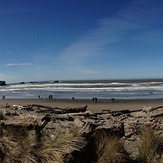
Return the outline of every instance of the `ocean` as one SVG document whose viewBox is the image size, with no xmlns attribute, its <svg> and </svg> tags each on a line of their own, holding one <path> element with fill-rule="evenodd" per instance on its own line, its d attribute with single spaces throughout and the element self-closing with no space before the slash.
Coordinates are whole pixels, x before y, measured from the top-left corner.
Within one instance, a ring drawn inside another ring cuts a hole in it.
<svg viewBox="0 0 163 163">
<path fill-rule="evenodd" d="M 50 96 L 51 94 L 54 99 L 70 99 L 73 97 L 76 99 L 93 99 L 91 98 L 96 97 L 99 99 L 109 99 L 113 98 L 118 99 L 148 99 L 163 98 L 163 79 L 156 79 L 152 80 L 73 80 L 65 81 L 67 80 L 59 81 L 54 81 L 32 82 L 25 82 L 20 83 L 8 84 L 5 86 L 0 86 L 0 97 L 6 96 L 4 97 L 10 99 L 15 99 L 17 98 L 22 99 L 41 98 L 49 98 L 49 94 Z"/>
</svg>

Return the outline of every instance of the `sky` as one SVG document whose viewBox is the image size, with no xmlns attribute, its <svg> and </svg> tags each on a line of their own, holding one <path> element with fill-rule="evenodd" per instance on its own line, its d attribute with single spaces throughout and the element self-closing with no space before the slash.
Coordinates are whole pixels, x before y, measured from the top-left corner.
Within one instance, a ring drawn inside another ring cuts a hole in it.
<svg viewBox="0 0 163 163">
<path fill-rule="evenodd" d="M 163 78 L 163 1 L 161 0 L 0 0 L 0 80 L 4 80 L 8 83 L 16 82 L 29 81 L 61 80 L 110 79 L 135 79 L 158 78 Z"/>
</svg>

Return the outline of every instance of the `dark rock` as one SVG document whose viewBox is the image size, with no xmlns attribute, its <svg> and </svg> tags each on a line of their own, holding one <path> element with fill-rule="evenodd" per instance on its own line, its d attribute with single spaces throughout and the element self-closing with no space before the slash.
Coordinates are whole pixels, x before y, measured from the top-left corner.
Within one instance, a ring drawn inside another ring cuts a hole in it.
<svg viewBox="0 0 163 163">
<path fill-rule="evenodd" d="M 28 83 L 33 84 L 39 84 L 39 82 L 31 81 Z"/>
<path fill-rule="evenodd" d="M 25 84 L 25 82 L 20 82 L 20 84 Z"/>
<path fill-rule="evenodd" d="M 61 81 L 54 81 L 54 83 L 59 83 Z"/>
<path fill-rule="evenodd" d="M 4 81 L 0 81 L 0 86 L 5 86 L 6 84 L 6 82 Z"/>
</svg>

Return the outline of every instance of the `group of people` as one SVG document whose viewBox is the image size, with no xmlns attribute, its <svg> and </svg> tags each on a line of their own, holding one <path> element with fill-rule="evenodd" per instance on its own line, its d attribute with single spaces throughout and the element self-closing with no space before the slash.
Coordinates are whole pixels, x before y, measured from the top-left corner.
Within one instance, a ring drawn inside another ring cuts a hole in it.
<svg viewBox="0 0 163 163">
<path fill-rule="evenodd" d="M 92 100 L 93 102 L 97 103 L 97 97 L 93 97 Z"/>
<path fill-rule="evenodd" d="M 48 98 L 49 100 L 53 99 L 53 96 L 51 95 L 50 94 Z M 40 95 L 38 95 L 38 99 L 41 99 Z"/>
<path fill-rule="evenodd" d="M 92 100 L 93 102 L 97 103 L 98 101 L 97 97 L 93 97 Z M 51 95 L 50 94 L 48 99 L 50 100 L 53 99 L 53 96 Z M 114 104 L 115 101 L 114 97 L 113 99 L 112 97 L 111 100 Z M 72 96 L 72 100 L 75 100 L 74 96 L 73 98 Z M 38 97 L 40 100 L 40 95 Z M 5 97 L 4 95 L 3 100 Z"/>
</svg>

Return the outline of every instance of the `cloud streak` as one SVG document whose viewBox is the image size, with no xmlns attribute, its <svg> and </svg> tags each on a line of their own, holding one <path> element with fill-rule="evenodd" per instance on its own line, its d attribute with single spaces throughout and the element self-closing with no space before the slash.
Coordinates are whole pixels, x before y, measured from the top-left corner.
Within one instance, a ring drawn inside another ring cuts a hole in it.
<svg viewBox="0 0 163 163">
<path fill-rule="evenodd" d="M 31 66 L 33 64 L 29 63 L 10 63 L 5 65 L 6 67 L 19 66 Z"/>
<path fill-rule="evenodd" d="M 153 27 L 157 27 L 159 25 L 163 22 L 163 9 L 162 11 L 163 4 L 161 1 L 157 0 L 156 1 L 150 0 L 134 0 L 124 8 L 119 11 L 113 18 L 109 18 L 100 20 L 98 25 L 93 29 L 86 34 L 79 40 L 71 45 L 63 51 L 61 53 L 59 59 L 62 63 L 69 65 L 81 65 L 92 57 L 96 56 L 101 55 L 101 53 L 105 51 L 105 49 L 109 47 L 112 43 L 117 43 L 115 42 L 121 41 L 127 37 L 130 31 L 130 35 L 133 31 L 136 31 L 141 32 L 141 31 L 149 29 Z"/>
</svg>

